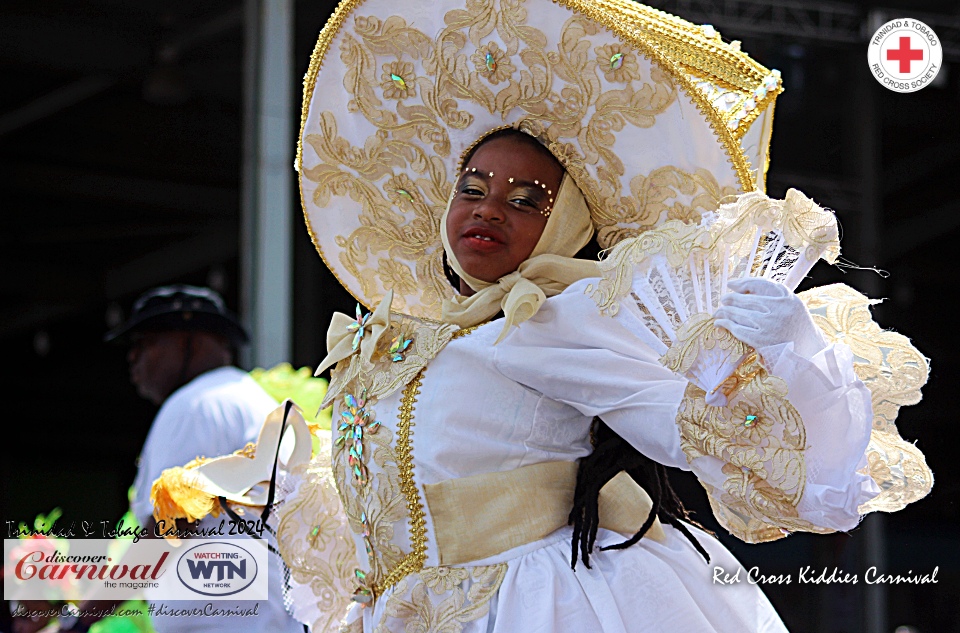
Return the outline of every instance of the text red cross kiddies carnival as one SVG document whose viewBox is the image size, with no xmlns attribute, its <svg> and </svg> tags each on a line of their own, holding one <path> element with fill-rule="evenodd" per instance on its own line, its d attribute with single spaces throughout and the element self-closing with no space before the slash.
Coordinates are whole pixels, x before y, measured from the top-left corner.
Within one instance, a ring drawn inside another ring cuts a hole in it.
<svg viewBox="0 0 960 633">
<path fill-rule="evenodd" d="M 910 73 L 910 65 L 912 61 L 920 61 L 924 58 L 923 49 L 910 49 L 910 36 L 901 36 L 899 39 L 899 49 L 887 49 L 887 59 L 891 61 L 899 61 L 899 73 Z"/>
</svg>

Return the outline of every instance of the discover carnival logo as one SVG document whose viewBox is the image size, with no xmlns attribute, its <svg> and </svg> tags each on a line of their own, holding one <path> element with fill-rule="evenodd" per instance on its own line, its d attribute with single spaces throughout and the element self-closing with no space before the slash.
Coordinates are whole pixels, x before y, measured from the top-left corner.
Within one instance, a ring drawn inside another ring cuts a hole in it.
<svg viewBox="0 0 960 633">
<path fill-rule="evenodd" d="M 249 551 L 233 543 L 223 542 L 210 542 L 192 547 L 180 556 L 176 568 L 178 577 L 183 585 L 194 592 L 206 596 L 227 596 L 239 593 L 253 584 L 259 570 L 256 559 Z"/>
<path fill-rule="evenodd" d="M 895 92 L 908 93 L 917 91 L 929 85 L 936 77 L 942 65 L 943 51 L 941 43 L 935 32 L 923 22 L 910 18 L 903 18 L 889 21 L 880 27 L 872 37 L 868 46 L 868 63 L 872 74 L 883 86 Z"/>
<path fill-rule="evenodd" d="M 4 600 L 129 600 L 134 599 L 167 600 L 195 600 L 201 595 L 208 601 L 263 600 L 268 598 L 270 564 L 266 543 L 249 539 L 158 539 L 146 538 L 138 540 L 48 538 L 4 539 L 3 594 Z"/>
</svg>

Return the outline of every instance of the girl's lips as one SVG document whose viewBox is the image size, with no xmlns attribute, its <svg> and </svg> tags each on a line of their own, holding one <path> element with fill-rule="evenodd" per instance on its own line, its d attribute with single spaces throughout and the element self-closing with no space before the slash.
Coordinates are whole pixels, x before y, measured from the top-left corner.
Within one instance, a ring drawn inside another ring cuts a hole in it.
<svg viewBox="0 0 960 633">
<path fill-rule="evenodd" d="M 464 230 L 462 234 L 461 241 L 470 248 L 476 251 L 486 253 L 493 252 L 499 250 L 505 246 L 505 242 L 502 236 L 498 232 L 482 226 L 473 226 Z"/>
<path fill-rule="evenodd" d="M 502 243 L 506 241 L 505 240 L 501 232 L 495 230 L 481 225 L 474 225 L 463 230 L 462 235 L 463 238 L 474 237 Z"/>
<path fill-rule="evenodd" d="M 473 250 L 480 252 L 493 252 L 499 250 L 505 246 L 502 242 L 496 240 L 486 236 L 481 236 L 474 233 L 468 233 L 461 238 L 461 242 Z"/>
</svg>

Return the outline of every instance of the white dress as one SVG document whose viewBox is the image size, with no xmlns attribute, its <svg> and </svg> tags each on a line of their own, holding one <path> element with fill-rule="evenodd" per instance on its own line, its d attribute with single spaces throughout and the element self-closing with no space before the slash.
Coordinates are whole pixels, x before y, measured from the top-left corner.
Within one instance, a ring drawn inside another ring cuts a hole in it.
<svg viewBox="0 0 960 633">
<path fill-rule="evenodd" d="M 294 472 L 283 484 L 291 492 L 281 510 L 280 542 L 293 576 L 298 616 L 318 630 L 336 630 L 344 599 L 360 584 L 377 585 L 377 597 L 370 605 L 352 604 L 342 626 L 348 631 L 446 632 L 576 632 L 781 631 L 786 629 L 759 587 L 746 581 L 726 586 L 713 582 L 714 567 L 736 570 L 740 565 L 716 539 L 694 529 L 695 536 L 711 556 L 709 565 L 678 530 L 664 524 L 662 539 L 645 538 L 625 550 L 600 552 L 599 547 L 624 541 L 623 535 L 600 529 L 590 568 L 571 569 L 571 527 L 562 527 L 546 537 L 481 560 L 440 567 L 435 525 L 424 486 L 546 462 L 572 462 L 591 453 L 589 428 L 596 415 L 644 454 L 662 464 L 694 471 L 709 492 L 716 516 L 726 528 L 746 540 L 769 540 L 794 530 L 823 531 L 848 530 L 858 525 L 861 510 L 882 490 L 866 461 L 872 426 L 871 393 L 855 373 L 850 346 L 836 342 L 809 360 L 795 355 L 790 344 L 760 351 L 770 374 L 761 390 L 732 400 L 727 409 L 707 408 L 687 381 L 662 366 L 657 355 L 636 335 L 641 323 L 626 309 L 613 318 L 602 316 L 585 291 L 588 279 L 547 300 L 538 313 L 494 347 L 503 321 L 490 322 L 463 336 L 450 336 L 456 327 L 401 323 L 414 342 L 400 363 L 385 358 L 364 366 L 359 354 L 340 362 L 327 397 L 334 402 L 332 479 L 338 484 L 356 559 L 336 545 L 346 532 L 329 472 L 322 459 Z M 351 464 L 341 411 L 350 407 L 343 394 L 360 397 L 360 382 L 367 390 L 368 422 L 361 455 L 363 484 Z M 760 414 L 752 424 L 742 424 L 749 411 Z M 481 508 L 463 507 L 467 517 Z"/>
</svg>

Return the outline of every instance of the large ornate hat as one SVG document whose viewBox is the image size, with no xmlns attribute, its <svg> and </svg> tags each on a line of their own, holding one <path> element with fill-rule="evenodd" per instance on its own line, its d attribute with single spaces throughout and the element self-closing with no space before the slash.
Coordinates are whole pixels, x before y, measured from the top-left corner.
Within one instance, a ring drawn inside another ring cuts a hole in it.
<svg viewBox="0 0 960 633">
<path fill-rule="evenodd" d="M 709 26 L 699 26 L 628 0 L 344 0 L 321 32 L 306 76 L 298 164 L 305 219 L 318 252 L 346 289 L 369 309 L 392 288 L 395 310 L 418 317 L 439 318 L 442 300 L 453 293 L 442 272 L 441 218 L 453 188 L 463 152 L 493 130 L 510 125 L 538 137 L 563 164 L 586 197 L 602 248 L 673 218 L 694 222 L 729 196 L 763 188 L 775 96 L 781 92 L 779 74 L 760 66 Z"/>
</svg>

